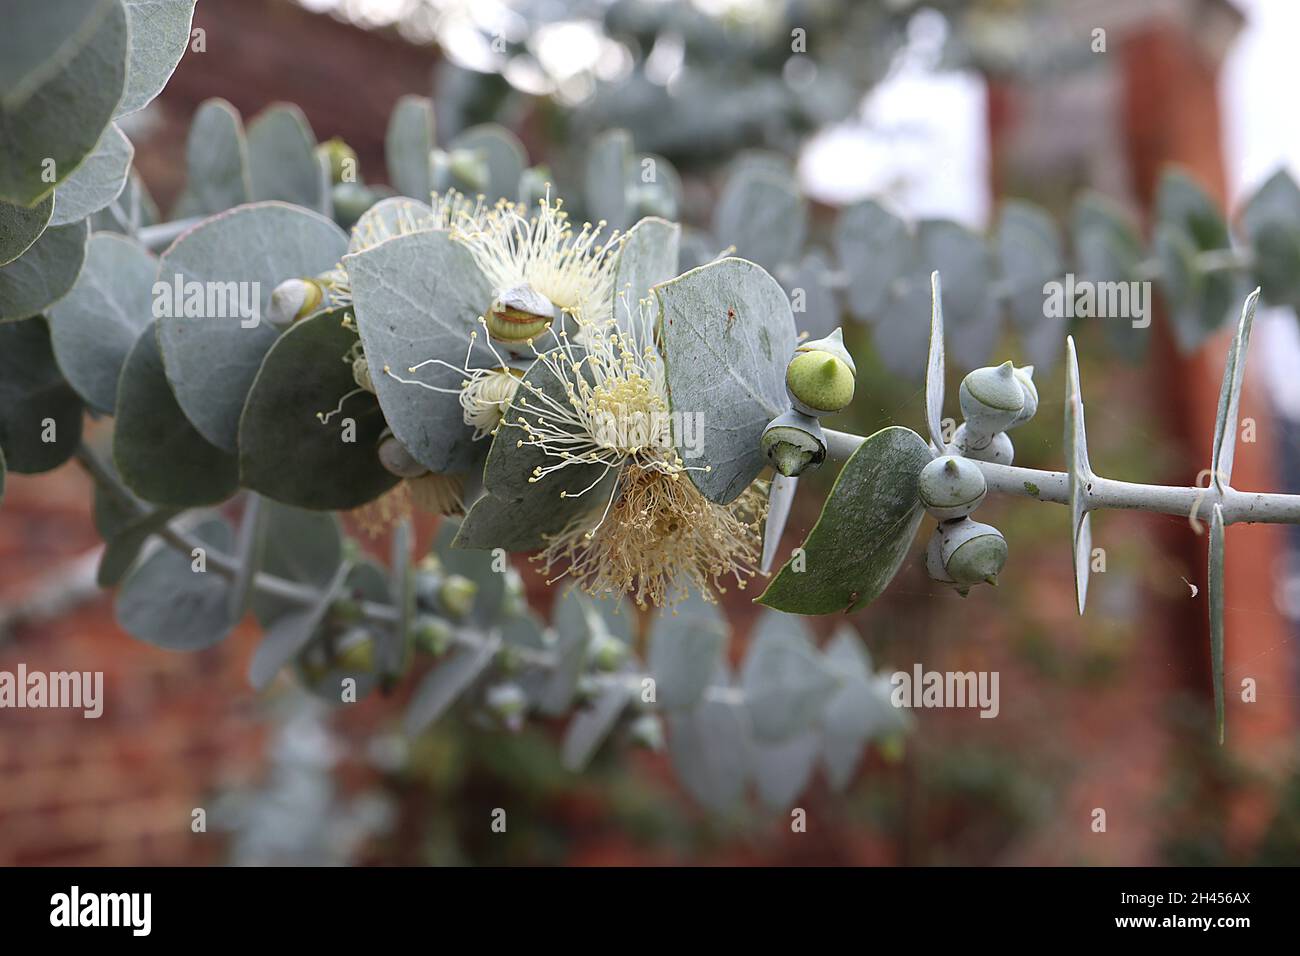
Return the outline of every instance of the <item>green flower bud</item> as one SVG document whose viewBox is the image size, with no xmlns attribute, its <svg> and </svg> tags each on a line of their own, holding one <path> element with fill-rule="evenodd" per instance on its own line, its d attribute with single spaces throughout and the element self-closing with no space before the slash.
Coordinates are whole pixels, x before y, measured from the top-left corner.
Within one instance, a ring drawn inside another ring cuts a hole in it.
<svg viewBox="0 0 1300 956">
<path fill-rule="evenodd" d="M 922 470 L 919 478 L 918 489 L 921 501 L 932 516 L 941 521 L 967 516 L 977 509 L 984 499 L 987 491 L 986 481 L 978 466 L 966 458 L 944 455 L 931 461 Z"/>
<path fill-rule="evenodd" d="M 949 576 L 959 585 L 971 585 L 984 582 L 996 585 L 998 575 L 1007 561 L 1008 551 L 1005 539 L 995 527 L 966 518 L 961 518 L 941 525 L 942 539 L 940 551 L 944 568 Z"/>
<path fill-rule="evenodd" d="M 330 610 L 331 619 L 336 622 L 343 623 L 351 623 L 361 619 L 361 605 L 356 599 L 350 596 L 342 596 L 334 601 Z"/>
<path fill-rule="evenodd" d="M 1032 377 L 1035 369 L 1031 364 L 1014 370 L 1015 376 L 1022 390 L 1024 397 L 1024 405 L 1019 415 L 1010 427 L 1014 427 L 1025 423 L 1032 419 L 1038 409 L 1039 401 L 1038 391 Z"/>
<path fill-rule="evenodd" d="M 1012 425 L 1022 413 L 1025 403 L 1025 392 L 1015 373 L 1012 363 L 1008 361 L 997 367 L 986 367 L 974 370 L 963 379 L 959 391 L 960 407 L 971 430 L 990 435 L 1004 431 Z"/>
<path fill-rule="evenodd" d="M 856 367 L 850 355 L 843 345 L 841 330 L 837 328 L 830 336 L 798 346 L 794 357 L 787 366 L 786 381 L 787 391 L 795 408 L 807 415 L 820 416 L 835 413 L 846 407 L 852 400 L 855 388 Z"/>
<path fill-rule="evenodd" d="M 362 628 L 351 628 L 338 641 L 334 667 L 345 672 L 371 672 L 374 667 L 374 641 L 369 632 Z"/>
<path fill-rule="evenodd" d="M 332 184 L 339 184 L 344 182 L 345 174 L 349 174 L 349 181 L 355 182 L 358 170 L 356 153 L 348 144 L 338 137 L 334 137 L 316 147 L 316 152 L 328 161 Z"/>
<path fill-rule="evenodd" d="M 267 318 L 272 324 L 283 327 L 311 314 L 319 308 L 324 298 L 324 292 L 321 285 L 316 279 L 306 278 L 295 278 L 283 281 L 273 290 L 268 308 Z"/>
<path fill-rule="evenodd" d="M 496 684 L 488 688 L 485 698 L 487 708 L 505 721 L 513 717 L 521 717 L 528 706 L 528 697 L 521 686 L 512 681 L 502 684 Z"/>
<path fill-rule="evenodd" d="M 501 648 L 496 654 L 495 661 L 496 666 L 503 672 L 507 674 L 517 673 L 524 664 L 518 648 L 508 645 Z"/>
<path fill-rule="evenodd" d="M 954 433 L 953 446 L 965 457 L 980 461 L 1006 465 L 1012 465 L 1014 458 L 1014 446 L 1009 436 L 1004 432 L 983 436 L 967 428 L 967 423 L 963 423 Z"/>
<path fill-rule="evenodd" d="M 654 713 L 641 713 L 631 724 L 629 730 L 632 741 L 638 745 L 656 752 L 662 751 L 665 742 L 663 725 L 661 719 Z"/>
<path fill-rule="evenodd" d="M 392 474 L 402 478 L 413 478 L 418 477 L 428 472 L 426 467 L 414 459 L 407 448 L 391 434 L 381 439 L 377 453 L 380 461 L 384 468 Z"/>
<path fill-rule="evenodd" d="M 791 410 L 773 420 L 765 429 L 761 438 L 761 447 L 770 464 L 781 474 L 787 477 L 796 477 L 809 468 L 819 466 L 825 458 L 826 446 L 824 435 L 817 419 L 798 411 Z"/>
<path fill-rule="evenodd" d="M 422 614 L 417 616 L 413 624 L 413 640 L 417 649 L 434 656 L 442 656 L 450 647 L 454 638 L 453 630 L 447 622 L 433 615 Z"/>
<path fill-rule="evenodd" d="M 455 189 L 466 194 L 473 194 L 485 191 L 489 178 L 489 171 L 486 162 L 478 151 L 463 149 L 457 149 L 449 152 L 437 149 L 431 152 L 431 174 L 434 192 L 443 193 L 450 189 Z"/>
<path fill-rule="evenodd" d="M 447 577 L 442 583 L 438 596 L 439 604 L 448 615 L 458 620 L 464 620 L 473 608 L 478 586 L 475 582 L 463 576 L 454 574 Z"/>
<path fill-rule="evenodd" d="M 606 672 L 611 672 L 619 668 L 628 657 L 628 649 L 626 644 L 618 639 L 605 635 L 599 635 L 593 638 L 589 651 L 590 658 L 597 669 Z"/>
<path fill-rule="evenodd" d="M 486 320 L 488 332 L 494 339 L 509 344 L 521 344 L 538 336 L 548 328 L 554 319 L 556 310 L 553 304 L 529 285 L 525 284 L 501 291 L 491 305 Z"/>
</svg>

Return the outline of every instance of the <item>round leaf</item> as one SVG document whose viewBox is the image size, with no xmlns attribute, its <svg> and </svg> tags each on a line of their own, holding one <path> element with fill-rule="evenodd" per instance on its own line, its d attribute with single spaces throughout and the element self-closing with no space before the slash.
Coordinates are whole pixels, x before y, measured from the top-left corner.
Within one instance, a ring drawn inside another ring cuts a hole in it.
<svg viewBox="0 0 1300 956">
<path fill-rule="evenodd" d="M 83 404 L 63 378 L 55 362 L 46 322 L 38 317 L 18 322 L 0 324 L 0 445 L 5 451 L 9 469 L 21 473 L 39 473 L 55 468 L 71 457 L 81 439 Z"/>
<path fill-rule="evenodd" d="M 70 225 L 46 229 L 20 257 L 0 268 L 0 322 L 30 318 L 39 314 L 63 297 L 73 287 L 83 263 L 87 244 L 88 226 L 84 220 Z"/>
</svg>

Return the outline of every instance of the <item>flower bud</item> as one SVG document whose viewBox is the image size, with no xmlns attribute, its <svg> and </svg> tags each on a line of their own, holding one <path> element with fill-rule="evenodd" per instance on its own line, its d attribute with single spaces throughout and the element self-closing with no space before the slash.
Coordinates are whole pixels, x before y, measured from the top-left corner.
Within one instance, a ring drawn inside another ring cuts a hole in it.
<svg viewBox="0 0 1300 956">
<path fill-rule="evenodd" d="M 986 481 L 978 466 L 968 459 L 950 455 L 945 455 L 931 461 L 922 469 L 918 483 L 918 491 L 921 501 L 932 516 L 941 521 L 964 517 L 972 513 L 984 500 L 987 490 Z"/>
<path fill-rule="evenodd" d="M 451 626 L 442 619 L 430 614 L 419 614 L 413 624 L 412 634 L 414 643 L 417 649 L 434 656 L 441 656 L 450 648 L 454 635 Z"/>
<path fill-rule="evenodd" d="M 935 528 L 928 542 L 925 554 L 925 564 L 928 575 L 934 581 L 947 584 L 956 584 L 943 566 L 942 553 L 942 545 L 944 536 L 942 526 Z"/>
<path fill-rule="evenodd" d="M 354 182 L 357 172 L 357 156 L 354 150 L 344 141 L 338 137 L 334 137 L 318 145 L 316 149 L 317 154 L 322 156 L 328 161 L 332 184 L 339 184 L 345 182 L 345 174 L 350 173 L 350 181 Z"/>
<path fill-rule="evenodd" d="M 629 731 L 632 741 L 638 745 L 656 752 L 662 751 L 664 744 L 664 733 L 662 721 L 655 713 L 642 713 L 630 724 Z"/>
<path fill-rule="evenodd" d="M 267 318 L 272 324 L 283 327 L 311 314 L 319 308 L 324 298 L 323 288 L 317 280 L 308 278 L 294 278 L 283 281 L 273 290 L 268 308 Z"/>
<path fill-rule="evenodd" d="M 384 468 L 392 474 L 402 478 L 413 478 L 427 473 L 428 469 L 413 458 L 408 449 L 395 437 L 390 434 L 380 441 L 377 453 L 379 459 Z"/>
<path fill-rule="evenodd" d="M 548 299 L 525 283 L 500 292 L 491 304 L 486 320 L 487 328 L 493 338 L 508 344 L 520 344 L 536 337 L 549 327 L 555 316 L 555 307 Z"/>
<path fill-rule="evenodd" d="M 795 408 L 806 415 L 821 416 L 839 412 L 851 402 L 855 388 L 856 367 L 851 356 L 843 345 L 841 329 L 837 329 L 825 338 L 801 344 L 787 367 L 786 378 L 787 391 Z"/>
<path fill-rule="evenodd" d="M 967 518 L 962 518 L 941 524 L 942 538 L 940 552 L 945 572 L 959 585 L 971 585 L 984 582 L 996 585 L 998 574 L 1005 564 L 1008 554 L 1006 540 L 996 528 Z"/>
<path fill-rule="evenodd" d="M 365 628 L 350 628 L 338 641 L 334 665 L 336 669 L 348 672 L 371 672 L 374 666 L 374 641 L 372 636 Z"/>
<path fill-rule="evenodd" d="M 991 435 L 1004 431 L 1017 421 L 1025 406 L 1025 392 L 1015 373 L 1012 363 L 1008 361 L 997 367 L 986 367 L 974 370 L 963 379 L 959 391 L 960 408 L 971 431 Z"/>
<path fill-rule="evenodd" d="M 965 457 L 980 461 L 1006 465 L 1012 465 L 1014 458 L 1014 446 L 1009 436 L 1004 432 L 983 436 L 967 428 L 967 423 L 963 423 L 954 433 L 953 446 Z"/>
<path fill-rule="evenodd" d="M 509 729 L 516 731 L 521 728 L 528 703 L 526 694 L 521 686 L 514 682 L 505 682 L 490 687 L 485 693 L 485 702 L 489 711 L 503 721 Z"/>
<path fill-rule="evenodd" d="M 452 188 L 466 194 L 482 193 L 488 185 L 489 171 L 486 163 L 477 151 L 462 149 L 447 151 L 436 149 L 431 152 L 430 163 L 433 192 L 443 193 Z"/>
<path fill-rule="evenodd" d="M 461 575 L 454 574 L 448 576 L 443 582 L 438 594 L 439 604 L 448 615 L 458 620 L 465 619 L 473 608 L 478 586 L 475 582 Z"/>
<path fill-rule="evenodd" d="M 619 668 L 628 656 L 628 648 L 624 642 L 607 635 L 598 635 L 592 639 L 589 649 L 589 656 L 594 666 L 601 671 L 610 672 Z"/>
<path fill-rule="evenodd" d="M 1015 376 L 1022 389 L 1024 397 L 1024 406 L 1020 414 L 1010 427 L 1014 427 L 1025 423 L 1032 419 L 1038 409 L 1039 401 L 1038 391 L 1032 377 L 1034 370 L 1034 366 L 1029 365 L 1014 369 Z"/>
<path fill-rule="evenodd" d="M 761 447 L 767 459 L 777 472 L 787 477 L 797 477 L 810 467 L 820 465 L 826 455 L 826 445 L 823 433 L 817 419 L 798 411 L 791 410 L 773 420 L 764 430 L 761 440 Z"/>
</svg>

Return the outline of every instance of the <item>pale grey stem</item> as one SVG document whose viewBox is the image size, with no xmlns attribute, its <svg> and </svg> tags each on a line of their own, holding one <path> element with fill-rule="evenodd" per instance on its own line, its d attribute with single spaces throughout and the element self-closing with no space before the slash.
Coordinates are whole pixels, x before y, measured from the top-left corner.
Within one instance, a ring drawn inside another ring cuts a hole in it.
<svg viewBox="0 0 1300 956">
<path fill-rule="evenodd" d="M 1087 510 L 1114 509 L 1140 510 L 1208 521 L 1215 503 L 1222 505 L 1225 523 L 1271 523 L 1300 524 L 1300 495 L 1244 492 L 1226 486 L 1222 494 L 1214 488 L 1142 484 L 1094 476 L 1084 485 Z M 990 491 L 1062 504 L 1069 504 L 1069 475 L 1064 472 L 1039 470 L 975 461 L 984 476 Z M 864 440 L 862 436 L 825 429 L 828 458 L 843 460 L 850 456 Z"/>
<path fill-rule="evenodd" d="M 152 251 L 157 251 L 168 246 L 184 232 L 201 221 L 203 217 L 192 217 L 141 227 L 136 234 L 136 239 L 147 248 Z"/>
</svg>

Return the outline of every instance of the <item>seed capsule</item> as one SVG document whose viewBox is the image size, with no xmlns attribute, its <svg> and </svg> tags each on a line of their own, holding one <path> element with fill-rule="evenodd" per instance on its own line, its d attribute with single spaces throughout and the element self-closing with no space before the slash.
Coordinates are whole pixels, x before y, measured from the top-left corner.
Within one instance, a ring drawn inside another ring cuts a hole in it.
<svg viewBox="0 0 1300 956">
<path fill-rule="evenodd" d="M 832 334 L 822 339 L 804 343 L 796 349 L 796 354 L 787 367 L 786 380 L 787 391 L 794 407 L 805 415 L 818 416 L 832 414 L 845 408 L 852 400 L 855 389 L 856 366 L 851 356 L 843 345 L 841 330 L 837 328 Z"/>
<path fill-rule="evenodd" d="M 550 326 L 555 316 L 555 307 L 547 298 L 534 290 L 531 286 L 525 284 L 501 291 L 491 305 L 486 319 L 487 329 L 494 339 L 510 344 L 520 344 L 538 336 Z"/>
<path fill-rule="evenodd" d="M 956 584 L 968 586 L 983 582 L 996 585 L 998 574 L 1005 564 L 1008 554 L 1006 541 L 997 529 L 969 518 L 961 518 L 941 525 L 942 536 L 940 554 L 945 571 Z"/>
<path fill-rule="evenodd" d="M 934 459 L 921 470 L 918 486 L 919 495 L 928 512 L 940 521 L 963 517 L 972 513 L 983 502 L 987 491 L 986 481 L 978 466 L 966 458 L 948 455 Z"/>
<path fill-rule="evenodd" d="M 1010 361 L 996 367 L 986 367 L 974 370 L 963 379 L 959 391 L 959 402 L 965 419 L 971 430 L 990 435 L 1004 431 L 1017 421 L 1025 406 L 1025 392 Z"/>
<path fill-rule="evenodd" d="M 817 419 L 798 411 L 791 410 L 773 420 L 764 431 L 761 440 L 761 447 L 769 462 L 777 472 L 787 477 L 796 477 L 809 468 L 818 466 L 825 459 L 826 449 L 824 435 Z"/>
<path fill-rule="evenodd" d="M 1006 431 L 983 437 L 968 428 L 968 423 L 964 423 L 954 433 L 953 446 L 965 457 L 980 461 L 1006 465 L 1012 465 L 1014 458 L 1014 446 Z"/>
</svg>

